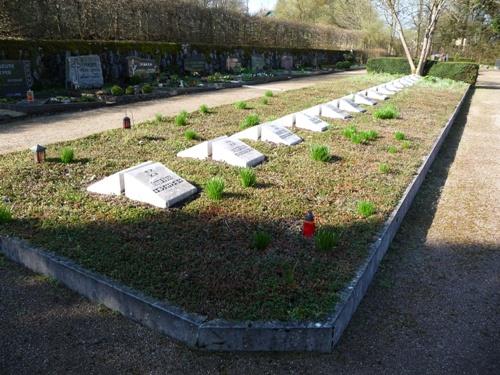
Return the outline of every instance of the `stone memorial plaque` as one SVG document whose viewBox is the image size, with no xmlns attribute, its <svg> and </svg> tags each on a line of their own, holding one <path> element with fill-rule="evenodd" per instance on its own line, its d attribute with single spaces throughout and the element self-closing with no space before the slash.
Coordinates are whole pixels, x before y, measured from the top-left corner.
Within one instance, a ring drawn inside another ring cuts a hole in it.
<svg viewBox="0 0 500 375">
<path fill-rule="evenodd" d="M 127 59 L 127 71 L 128 77 L 138 76 L 143 77 L 151 76 L 158 73 L 159 69 L 158 65 L 155 60 L 136 57 L 129 56 Z"/>
<path fill-rule="evenodd" d="M 79 88 L 101 88 L 104 83 L 101 64 L 99 56 L 95 55 L 85 55 L 81 56 L 67 57 L 66 62 L 66 79 L 67 85 Z"/>
<path fill-rule="evenodd" d="M 387 100 L 388 98 L 388 96 L 380 93 L 375 90 L 371 89 L 367 89 L 369 90 L 364 90 L 359 92 L 358 94 L 373 100 Z"/>
<path fill-rule="evenodd" d="M 317 116 L 317 117 L 321 116 L 321 105 L 317 105 L 310 108 L 306 109 L 300 112 L 306 113 L 312 116 Z"/>
<path fill-rule="evenodd" d="M 234 57 L 228 57 L 226 61 L 226 69 L 231 72 L 235 72 L 238 73 L 241 71 L 242 65 L 238 58 Z"/>
<path fill-rule="evenodd" d="M 354 103 L 354 102 L 347 98 L 340 98 L 342 99 L 335 100 L 329 103 L 343 111 L 350 112 L 359 113 L 366 112 L 366 110 L 360 107 Z"/>
<path fill-rule="evenodd" d="M 9 97 L 20 96 L 25 97 L 27 90 L 31 88 L 33 84 L 30 61 L 24 60 L 0 60 L 0 96 L 5 96 Z"/>
<path fill-rule="evenodd" d="M 226 162 L 228 164 L 239 167 L 249 167 L 256 166 L 265 160 L 265 156 L 256 150 L 237 139 L 231 138 L 225 138 L 212 143 L 212 159 L 216 161 Z"/>
<path fill-rule="evenodd" d="M 386 84 L 385 87 L 389 90 L 396 92 L 402 91 L 403 88 L 399 85 L 397 85 L 393 82 L 390 82 Z"/>
<path fill-rule="evenodd" d="M 121 195 L 125 191 L 124 178 L 125 173 L 132 170 L 136 168 L 141 168 L 149 165 L 154 162 L 148 161 L 149 162 L 142 163 L 138 165 L 121 171 L 107 177 L 87 187 L 87 191 L 98 194 L 109 195 Z"/>
<path fill-rule="evenodd" d="M 206 68 L 206 61 L 204 57 L 202 56 L 192 56 L 184 59 L 184 70 L 193 73 L 201 73 L 205 72 Z"/>
<path fill-rule="evenodd" d="M 204 160 L 212 156 L 212 143 L 221 139 L 227 138 L 227 136 L 222 136 L 212 140 L 206 141 L 194 146 L 179 152 L 176 157 L 191 158 L 200 160 Z"/>
<path fill-rule="evenodd" d="M 197 192 L 197 188 L 160 163 L 153 163 L 145 166 L 135 168 L 124 173 L 125 195 L 130 199 L 153 205 L 160 208 L 168 208 L 175 204 L 184 200 Z"/>
<path fill-rule="evenodd" d="M 261 137 L 261 125 L 256 125 L 244 130 L 234 134 L 229 138 L 242 139 L 248 139 L 256 141 L 260 139 Z"/>
<path fill-rule="evenodd" d="M 374 90 L 378 93 L 383 94 L 381 95 L 391 96 L 397 93 L 396 92 L 396 91 L 389 90 L 385 85 L 381 85 L 374 88 Z"/>
<path fill-rule="evenodd" d="M 286 128 L 273 123 L 262 124 L 261 136 L 261 140 L 278 144 L 293 145 L 300 143 L 302 140 L 301 138 Z"/>
<path fill-rule="evenodd" d="M 289 127 L 293 127 L 295 125 L 296 119 L 296 114 L 294 113 L 287 115 L 277 119 L 273 121 L 270 122 L 275 123 L 281 126 Z"/>
<path fill-rule="evenodd" d="M 293 69 L 293 57 L 288 55 L 284 55 L 281 59 L 281 65 L 282 69 L 289 70 L 289 71 Z"/>
<path fill-rule="evenodd" d="M 309 130 L 315 132 L 322 132 L 328 129 L 328 124 L 316 116 L 312 116 L 306 113 L 302 112 L 298 112 L 296 115 L 296 121 L 295 126 L 299 128 Z"/>
<path fill-rule="evenodd" d="M 368 96 L 361 95 L 357 93 L 350 96 L 350 100 L 357 104 L 372 106 L 376 105 L 377 103 L 376 101 L 367 97 Z"/>
<path fill-rule="evenodd" d="M 330 104 L 326 103 L 328 104 L 322 105 L 322 110 L 321 115 L 324 117 L 334 119 L 347 119 L 351 117 L 348 113 L 338 108 L 337 106 Z"/>
<path fill-rule="evenodd" d="M 261 55 L 252 55 L 251 60 L 251 62 L 252 70 L 256 72 L 261 72 L 265 70 L 266 62 L 265 63 L 265 58 Z"/>
</svg>

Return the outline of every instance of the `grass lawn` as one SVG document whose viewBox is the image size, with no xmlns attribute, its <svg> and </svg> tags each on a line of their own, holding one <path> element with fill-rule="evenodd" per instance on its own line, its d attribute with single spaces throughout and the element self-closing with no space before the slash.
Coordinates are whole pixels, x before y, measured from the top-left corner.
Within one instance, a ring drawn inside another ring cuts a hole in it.
<svg viewBox="0 0 500 375">
<path fill-rule="evenodd" d="M 463 84 L 424 83 L 405 90 L 388 100 L 400 111 L 400 118 L 388 120 L 375 119 L 372 114 L 376 106 L 348 121 L 333 120 L 328 131 L 321 133 L 295 130 L 306 142 L 290 147 L 254 142 L 247 142 L 268 157 L 267 162 L 255 168 L 256 184 L 246 188 L 242 186 L 239 169 L 221 163 L 176 158 L 176 153 L 203 140 L 239 131 L 239 125 L 247 115 L 256 114 L 263 121 L 309 107 L 394 78 L 374 75 L 350 78 L 268 97 L 267 105 L 259 99 L 248 101 L 248 109 L 238 109 L 233 105 L 211 108 L 208 114 L 197 112 L 189 115 L 185 126 L 177 126 L 173 117 L 141 124 L 128 131 L 120 129 L 50 146 L 46 163 L 36 166 L 29 151 L 0 156 L 0 197 L 6 197 L 14 219 L 0 225 L 0 234 L 18 236 L 153 296 L 177 304 L 190 311 L 226 319 L 318 319 L 330 312 L 339 292 L 352 277 L 381 226 L 393 209 L 466 88 Z M 123 197 L 105 197 L 88 194 L 85 189 L 91 182 L 146 160 L 161 162 L 189 181 L 202 189 L 199 196 L 174 209 L 163 210 L 133 202 Z M 319 226 L 336 231 L 336 247 L 332 250 L 318 250 L 314 241 L 302 238 L 300 229 L 307 210 L 313 210 Z M 210 200 L 203 189 L 208 181 L 216 175 L 224 180 L 225 190 L 221 201 Z M 354 125 L 358 133 L 374 130 L 379 136 L 375 139 L 356 143 L 342 134 L 347 125 Z M 312 144 L 327 146 L 332 156 L 327 162 L 311 160 L 310 151 Z M 74 149 L 75 160 L 68 164 L 60 163 L 59 156 L 64 146 Z M 189 129 L 196 131 L 199 139 L 186 139 L 185 132 Z M 395 139 L 395 132 L 405 133 L 404 141 Z M 265 245 L 270 237 L 268 246 L 254 246 L 256 241 Z"/>
</svg>

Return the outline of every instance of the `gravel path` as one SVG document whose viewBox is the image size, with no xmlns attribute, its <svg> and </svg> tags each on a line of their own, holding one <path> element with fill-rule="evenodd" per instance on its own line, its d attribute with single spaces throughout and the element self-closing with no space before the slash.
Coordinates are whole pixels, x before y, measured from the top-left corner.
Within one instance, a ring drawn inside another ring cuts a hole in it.
<svg viewBox="0 0 500 375">
<path fill-rule="evenodd" d="M 191 350 L 86 300 L 42 277 L 36 275 L 0 258 L 0 374 L 72 373 L 95 374 L 428 374 L 500 374 L 500 173 L 500 72 L 482 73 L 466 116 L 462 116 L 454 127 L 381 267 L 371 287 L 334 353 L 326 355 L 306 354 L 247 353 L 241 354 L 200 352 Z"/>
<path fill-rule="evenodd" d="M 238 100 L 250 100 L 264 95 L 263 89 L 282 91 L 304 88 L 322 82 L 329 82 L 350 76 L 366 74 L 366 70 L 350 71 L 318 76 L 307 77 L 255 86 L 222 90 L 196 94 L 178 96 L 154 101 L 140 102 L 124 106 L 118 106 L 98 109 L 90 111 L 67 113 L 49 116 L 41 116 L 0 125 L 0 154 L 26 149 L 38 143 L 44 145 L 61 141 L 72 140 L 111 129 L 121 127 L 122 121 L 126 111 L 136 123 L 151 119 L 158 113 L 168 116 L 177 115 L 182 109 L 191 112 L 197 110 L 202 103 L 212 107 L 232 103 Z"/>
</svg>

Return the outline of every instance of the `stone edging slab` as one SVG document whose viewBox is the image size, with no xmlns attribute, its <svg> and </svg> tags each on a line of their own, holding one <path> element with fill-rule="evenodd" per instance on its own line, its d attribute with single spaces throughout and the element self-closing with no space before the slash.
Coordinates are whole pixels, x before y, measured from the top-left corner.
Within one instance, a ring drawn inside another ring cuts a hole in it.
<svg viewBox="0 0 500 375">
<path fill-rule="evenodd" d="M 130 318 L 195 348 L 218 351 L 300 351 L 331 352 L 347 326 L 369 286 L 379 265 L 440 149 L 471 89 L 470 85 L 430 151 L 415 177 L 382 229 L 376 242 L 371 245 L 367 259 L 359 268 L 354 278 L 341 294 L 341 301 L 337 303 L 333 312 L 322 322 L 277 322 L 273 321 L 247 322 L 234 322 L 222 320 L 210 320 L 205 316 L 189 313 L 173 305 L 154 299 L 99 274 L 86 270 L 70 260 L 31 246 L 23 240 L 0 235 L 0 251 L 8 258 L 36 272 L 53 277 L 71 289 Z"/>
</svg>

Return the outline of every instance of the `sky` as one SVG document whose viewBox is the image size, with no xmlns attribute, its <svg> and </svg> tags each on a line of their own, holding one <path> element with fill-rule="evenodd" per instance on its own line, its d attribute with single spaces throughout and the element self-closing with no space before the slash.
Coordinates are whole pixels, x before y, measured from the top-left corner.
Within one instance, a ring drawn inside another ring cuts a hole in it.
<svg viewBox="0 0 500 375">
<path fill-rule="evenodd" d="M 277 0 L 249 0 L 249 10 L 251 14 L 253 14 L 257 12 L 261 9 L 263 8 L 268 9 L 273 9 L 276 4 Z"/>
</svg>

